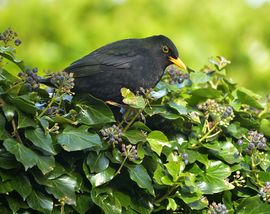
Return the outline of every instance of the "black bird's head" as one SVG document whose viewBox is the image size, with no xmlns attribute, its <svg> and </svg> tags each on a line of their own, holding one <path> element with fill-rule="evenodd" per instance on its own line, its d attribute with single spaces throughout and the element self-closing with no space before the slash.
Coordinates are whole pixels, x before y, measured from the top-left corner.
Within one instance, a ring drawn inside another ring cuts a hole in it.
<svg viewBox="0 0 270 214">
<path fill-rule="evenodd" d="M 179 57 L 179 54 L 177 49 L 173 42 L 167 37 L 162 35 L 160 35 L 156 36 L 149 37 L 146 39 L 149 39 L 153 45 L 152 46 L 151 48 L 154 53 L 154 54 L 163 65 L 165 65 L 165 66 L 164 70 L 168 65 L 172 64 L 176 64 L 175 65 L 182 69 L 187 70 L 186 66 Z"/>
</svg>

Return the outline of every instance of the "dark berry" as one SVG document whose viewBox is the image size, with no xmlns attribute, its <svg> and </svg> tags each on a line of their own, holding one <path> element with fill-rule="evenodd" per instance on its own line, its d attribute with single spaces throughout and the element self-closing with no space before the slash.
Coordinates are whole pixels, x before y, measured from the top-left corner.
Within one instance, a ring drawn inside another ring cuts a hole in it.
<svg viewBox="0 0 270 214">
<path fill-rule="evenodd" d="M 15 45 L 18 46 L 22 43 L 20 39 L 16 39 L 14 42 Z"/>
</svg>

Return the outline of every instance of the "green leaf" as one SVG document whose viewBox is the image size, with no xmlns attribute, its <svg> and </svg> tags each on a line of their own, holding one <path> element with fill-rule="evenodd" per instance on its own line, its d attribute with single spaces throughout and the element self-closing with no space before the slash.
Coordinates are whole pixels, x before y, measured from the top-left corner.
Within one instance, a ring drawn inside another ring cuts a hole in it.
<svg viewBox="0 0 270 214">
<path fill-rule="evenodd" d="M 10 180 L 6 181 L 1 181 L 0 179 L 0 193 L 4 194 L 8 194 L 14 190 L 13 185 L 12 187 L 12 182 Z"/>
<path fill-rule="evenodd" d="M 167 204 L 166 210 L 171 210 L 175 211 L 176 210 L 178 206 L 174 199 L 172 198 L 168 198 L 168 206 Z"/>
<path fill-rule="evenodd" d="M 73 177 L 66 175 L 64 175 L 57 178 L 50 180 L 49 186 L 46 187 L 47 192 L 51 194 L 53 194 L 56 199 L 61 199 L 65 198 L 65 200 L 66 204 L 73 205 L 76 203 L 75 190 L 75 189 L 77 186 L 77 182 L 75 177 Z"/>
<path fill-rule="evenodd" d="M 62 146 L 64 150 L 69 151 L 77 151 L 92 148 L 98 148 L 102 146 L 102 143 L 100 139 L 98 134 L 94 134 L 87 131 L 88 128 L 83 126 L 76 128 L 71 126 L 67 126 L 59 136 L 57 142 Z"/>
<path fill-rule="evenodd" d="M 107 168 L 107 169 L 90 177 L 89 181 L 90 181 L 93 187 L 97 187 L 108 182 L 114 178 L 115 174 L 115 169 L 114 169 L 110 167 Z"/>
<path fill-rule="evenodd" d="M 0 168 L 9 169 L 13 169 L 19 167 L 20 165 L 16 160 L 14 156 L 8 152 L 3 148 L 3 150 L 0 146 Z"/>
<path fill-rule="evenodd" d="M 36 146 L 40 149 L 44 150 L 50 153 L 51 154 L 55 155 L 56 154 L 55 150 L 53 146 L 53 144 L 51 136 L 49 133 L 45 133 L 44 130 L 39 127 L 35 129 L 26 129 L 25 132 L 25 137 L 28 139 Z"/>
<path fill-rule="evenodd" d="M 105 214 L 121 214 L 122 212 L 122 206 L 120 202 L 114 195 L 114 190 L 108 187 L 103 187 L 105 188 L 93 188 L 91 192 L 91 195 L 93 202 L 99 206 Z"/>
<path fill-rule="evenodd" d="M 34 190 L 33 190 L 31 194 L 27 199 L 28 206 L 35 210 L 45 213 L 51 213 L 51 212 L 53 209 L 53 203 L 52 199 L 47 196 L 46 196 L 43 194 Z"/>
<path fill-rule="evenodd" d="M 31 168 L 36 165 L 37 160 L 37 156 L 36 153 L 22 144 L 13 139 L 9 138 L 5 140 L 3 144 L 7 151 L 8 151 L 16 157 L 17 161 L 21 162 L 24 166 L 26 171 L 29 168 Z"/>
<path fill-rule="evenodd" d="M 31 115 L 35 115 L 37 110 L 36 106 L 35 108 L 35 104 L 31 99 L 31 95 L 29 94 L 25 94 L 27 95 L 15 96 L 10 96 L 10 100 L 13 105 L 17 107 L 21 111 Z"/>
<path fill-rule="evenodd" d="M 230 140 L 225 141 L 227 142 L 221 142 L 217 141 L 209 143 L 203 144 L 204 147 L 209 149 L 212 154 L 217 157 L 221 159 L 230 164 L 234 164 L 243 161 L 243 159 L 241 153 L 240 154 L 238 150 L 230 141 Z"/>
<path fill-rule="evenodd" d="M 265 136 L 270 137 L 270 120 L 268 119 L 262 119 L 260 125 L 260 130 Z"/>
<path fill-rule="evenodd" d="M 164 164 L 167 169 L 169 173 L 173 178 L 173 181 L 176 182 L 179 178 L 185 167 L 185 165 L 183 161 L 177 160 L 179 161 L 169 161 L 168 163 Z"/>
<path fill-rule="evenodd" d="M 85 214 L 93 205 L 93 203 L 90 195 L 83 195 L 81 194 L 76 197 L 76 205 L 73 205 L 73 207 L 77 212 L 81 214 Z"/>
<path fill-rule="evenodd" d="M 18 213 L 16 212 L 20 209 L 27 209 L 28 207 L 25 203 L 18 198 L 7 196 L 6 197 L 6 198 L 8 202 L 8 204 L 13 213 Z"/>
<path fill-rule="evenodd" d="M 15 106 L 10 105 L 6 104 L 4 105 L 3 105 L 2 109 L 7 120 L 10 121 L 14 118 L 16 110 Z"/>
<path fill-rule="evenodd" d="M 32 186 L 26 174 L 24 174 L 20 173 L 20 174 L 14 176 L 13 174 L 13 179 L 11 181 L 13 187 L 15 191 L 16 191 L 20 194 L 24 201 L 31 193 L 32 191 Z"/>
<path fill-rule="evenodd" d="M 48 173 L 54 169 L 55 165 L 55 160 L 53 156 L 45 156 L 37 155 L 37 165 L 40 170 L 41 170 L 44 175 Z"/>
<path fill-rule="evenodd" d="M 174 113 L 169 110 L 168 109 L 166 106 L 161 106 L 157 105 L 155 106 L 147 107 L 143 110 L 150 116 L 157 115 L 159 115 L 167 119 L 171 120 L 175 120 L 181 117 L 181 115 Z"/>
<path fill-rule="evenodd" d="M 204 83 L 208 82 L 210 80 L 210 76 L 204 72 L 198 71 L 196 72 L 194 72 L 190 73 L 190 77 L 191 81 L 195 84 Z"/>
<path fill-rule="evenodd" d="M 198 88 L 200 89 L 196 89 L 192 91 L 191 92 L 191 97 L 188 101 L 191 105 L 195 105 L 206 100 L 207 99 L 211 99 L 218 98 L 222 95 L 221 91 L 218 90 L 213 88 Z"/>
<path fill-rule="evenodd" d="M 259 109 L 263 109 L 263 106 L 256 100 L 259 98 L 258 95 L 257 95 L 250 91 L 246 89 L 242 88 L 238 88 L 237 92 L 237 96 L 239 100 L 242 104 L 246 104 Z"/>
<path fill-rule="evenodd" d="M 227 128 L 228 132 L 234 137 L 238 139 L 242 137 L 246 134 L 248 130 L 245 128 L 241 127 L 239 122 L 233 122 L 235 123 L 231 123 Z"/>
<path fill-rule="evenodd" d="M 242 200 L 238 207 L 237 206 L 236 213 L 239 214 L 252 214 L 256 213 L 261 214 L 270 214 L 270 208 L 269 210 L 270 205 L 267 203 L 262 201 L 260 197 L 258 196 L 253 196 L 255 197 L 250 197 Z"/>
<path fill-rule="evenodd" d="M 137 96 L 132 92 L 128 89 L 126 88 L 122 88 L 121 91 L 121 93 L 123 97 L 123 102 L 128 105 L 134 108 L 143 109 L 146 105 L 144 98 L 141 96 Z"/>
<path fill-rule="evenodd" d="M 26 115 L 20 111 L 17 111 L 18 115 L 18 124 L 17 128 L 19 129 L 29 127 L 36 127 L 36 124 L 34 120 L 30 117 Z"/>
<path fill-rule="evenodd" d="M 189 111 L 185 106 L 172 102 L 170 102 L 168 103 L 170 107 L 174 109 L 181 115 L 185 115 L 189 113 Z"/>
<path fill-rule="evenodd" d="M 142 165 L 129 165 L 127 166 L 129 174 L 131 179 L 136 182 L 138 186 L 142 188 L 147 190 L 150 194 L 154 196 L 155 194 L 154 189 L 152 184 L 152 180 L 147 171 Z"/>
<path fill-rule="evenodd" d="M 198 181 L 197 185 L 204 194 L 212 194 L 224 191 L 225 190 L 229 190 L 234 188 L 235 187 L 225 181 L 225 177 L 226 179 L 231 173 L 230 167 L 220 161 L 209 161 L 209 164 L 206 169 L 205 173 L 201 175 L 201 177 Z"/>
<path fill-rule="evenodd" d="M 78 102 L 76 106 L 80 109 L 77 119 L 80 123 L 88 125 L 94 125 L 108 123 L 115 122 L 113 113 L 111 111 L 109 107 L 102 101 L 91 96 L 92 95 L 88 95 L 84 97 L 83 98 L 83 99 Z"/>
<path fill-rule="evenodd" d="M 6 121 L 5 117 L 0 113 L 0 140 L 4 140 L 4 139 L 8 138 L 9 135 L 6 129 L 5 130 Z"/>
<path fill-rule="evenodd" d="M 143 132 L 139 130 L 129 130 L 124 133 L 124 137 L 132 144 L 137 144 L 139 142 L 145 142 L 146 140 L 146 134 Z"/>
<path fill-rule="evenodd" d="M 90 169 L 91 173 L 98 173 L 103 171 L 108 168 L 109 164 L 109 161 L 105 154 L 103 152 L 98 154 L 94 153 L 95 152 L 90 152 L 87 157 L 86 162 Z"/>
<path fill-rule="evenodd" d="M 147 140 L 149 143 L 152 150 L 155 151 L 160 157 L 163 148 L 164 146 L 171 147 L 170 143 L 169 143 L 168 139 L 165 134 L 160 131 L 153 131 L 147 135 Z"/>
</svg>

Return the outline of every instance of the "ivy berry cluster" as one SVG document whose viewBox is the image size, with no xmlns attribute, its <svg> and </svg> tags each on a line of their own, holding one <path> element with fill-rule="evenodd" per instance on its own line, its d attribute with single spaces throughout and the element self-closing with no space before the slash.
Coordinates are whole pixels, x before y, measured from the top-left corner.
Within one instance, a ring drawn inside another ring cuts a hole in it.
<svg viewBox="0 0 270 214">
<path fill-rule="evenodd" d="M 20 39 L 16 38 L 18 37 L 18 34 L 10 28 L 7 29 L 3 32 L 0 34 L 0 41 L 3 41 L 6 47 L 8 44 L 8 43 L 13 41 L 14 39 L 14 43 L 17 47 L 18 46 L 22 43 Z"/>
<path fill-rule="evenodd" d="M 167 72 L 169 75 L 169 83 L 172 84 L 180 84 L 184 82 L 184 81 L 189 79 L 190 78 L 189 74 L 183 72 L 179 70 L 174 66 L 171 66 L 167 68 Z"/>
<path fill-rule="evenodd" d="M 233 110 L 234 109 L 230 106 L 223 105 L 218 103 L 214 100 L 210 99 L 209 98 L 206 102 L 202 103 L 197 106 L 199 110 L 203 111 L 206 115 L 210 115 L 213 120 L 217 122 L 219 122 L 219 124 L 224 126 L 227 127 L 234 118 L 235 116 Z"/>
<path fill-rule="evenodd" d="M 261 150 L 265 150 L 267 146 L 267 140 L 265 136 L 261 133 L 258 133 L 258 131 L 251 130 L 248 132 L 248 136 L 245 136 L 237 141 L 237 143 L 240 147 L 241 146 L 245 143 L 247 144 L 245 151 L 247 154 L 251 154 L 257 149 Z"/>
<path fill-rule="evenodd" d="M 51 76 L 50 81 L 52 85 L 53 85 L 61 91 L 65 93 L 71 94 L 75 94 L 70 90 L 75 86 L 73 75 L 73 73 L 69 73 L 62 71 L 61 72 L 53 73 Z"/>
<path fill-rule="evenodd" d="M 34 69 L 28 69 L 24 72 L 19 72 L 18 75 L 23 81 L 25 85 L 28 89 L 30 91 L 35 91 L 40 88 L 40 84 L 41 76 L 40 78 L 37 74 L 38 70 L 37 68 L 32 68 Z"/>
</svg>

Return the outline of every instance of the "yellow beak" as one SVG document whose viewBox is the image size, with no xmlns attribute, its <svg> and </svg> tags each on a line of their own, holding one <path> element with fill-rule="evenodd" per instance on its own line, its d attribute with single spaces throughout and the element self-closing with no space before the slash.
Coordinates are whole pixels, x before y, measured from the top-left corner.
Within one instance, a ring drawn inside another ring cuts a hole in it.
<svg viewBox="0 0 270 214">
<path fill-rule="evenodd" d="M 178 58 L 176 59 L 170 56 L 169 59 L 171 62 L 177 66 L 182 69 L 187 70 L 187 68 L 185 64 L 184 64 L 180 58 Z"/>
</svg>

